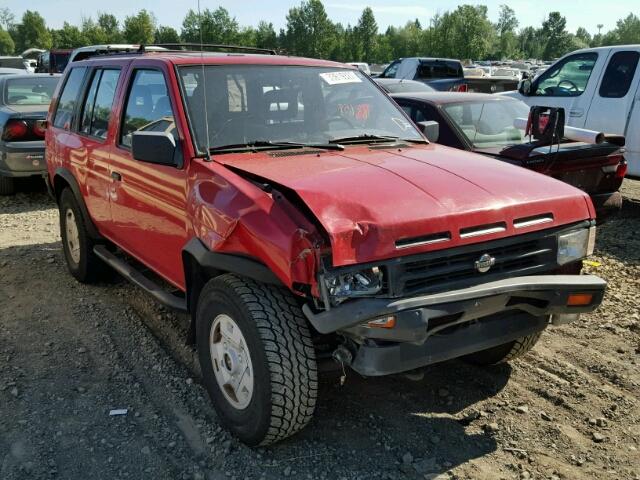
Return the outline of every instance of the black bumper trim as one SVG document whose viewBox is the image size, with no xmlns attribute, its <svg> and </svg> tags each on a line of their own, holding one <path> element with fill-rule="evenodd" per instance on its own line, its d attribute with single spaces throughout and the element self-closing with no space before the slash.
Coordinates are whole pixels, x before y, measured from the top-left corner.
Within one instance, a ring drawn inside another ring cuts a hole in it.
<svg viewBox="0 0 640 480">
<path fill-rule="evenodd" d="M 450 333 L 430 336 L 424 344 L 400 343 L 381 345 L 368 344 L 359 346 L 351 366 L 355 371 L 365 376 L 379 376 L 399 373 L 464 356 L 482 350 L 501 345 L 542 330 L 548 325 L 548 316 L 537 317 L 521 312 L 513 312 L 508 315 L 497 315 L 466 324 Z"/>
</svg>

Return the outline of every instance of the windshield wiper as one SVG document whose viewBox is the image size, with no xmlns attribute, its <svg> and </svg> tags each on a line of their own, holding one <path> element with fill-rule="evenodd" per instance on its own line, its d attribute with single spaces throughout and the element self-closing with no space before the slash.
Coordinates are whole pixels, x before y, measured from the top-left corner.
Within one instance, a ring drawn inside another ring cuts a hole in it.
<svg viewBox="0 0 640 480">
<path fill-rule="evenodd" d="M 307 143 L 284 141 L 274 141 L 258 140 L 246 143 L 222 145 L 210 148 L 210 153 L 226 153 L 248 151 L 257 151 L 277 149 L 306 148 L 311 148 L 333 150 L 344 150 L 344 146 L 336 143 Z"/>
<path fill-rule="evenodd" d="M 351 144 L 383 143 L 384 142 L 400 142 L 423 143 L 428 143 L 423 139 L 412 139 L 402 138 L 395 136 L 378 135 L 368 134 L 364 134 L 362 135 L 345 137 L 329 140 L 330 143 Z"/>
</svg>

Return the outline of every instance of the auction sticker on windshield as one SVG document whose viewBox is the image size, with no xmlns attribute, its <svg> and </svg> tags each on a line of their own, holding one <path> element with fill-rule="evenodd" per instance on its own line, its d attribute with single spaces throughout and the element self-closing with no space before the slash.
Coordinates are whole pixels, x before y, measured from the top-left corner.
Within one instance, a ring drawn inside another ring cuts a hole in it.
<svg viewBox="0 0 640 480">
<path fill-rule="evenodd" d="M 351 71 L 337 71 L 335 72 L 329 72 L 321 73 L 320 76 L 327 84 L 331 85 L 353 83 L 361 83 L 362 81 L 355 72 Z"/>
</svg>

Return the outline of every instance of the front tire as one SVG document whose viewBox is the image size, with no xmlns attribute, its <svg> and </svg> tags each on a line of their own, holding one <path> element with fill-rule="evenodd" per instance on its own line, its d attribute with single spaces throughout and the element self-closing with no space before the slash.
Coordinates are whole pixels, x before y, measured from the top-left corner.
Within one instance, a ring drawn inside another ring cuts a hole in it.
<svg viewBox="0 0 640 480">
<path fill-rule="evenodd" d="M 10 177 L 0 176 L 0 195 L 6 196 L 15 194 L 15 182 L 14 178 Z"/>
<path fill-rule="evenodd" d="M 61 194 L 59 203 L 60 221 L 60 227 L 63 250 L 69 271 L 80 283 L 92 283 L 99 279 L 104 271 L 105 266 L 93 251 L 94 243 L 87 231 L 84 218 L 74 195 L 70 189 L 66 188 Z"/>
<path fill-rule="evenodd" d="M 203 380 L 222 423 L 243 442 L 251 446 L 271 444 L 294 434 L 306 426 L 313 416 L 317 394 L 317 370 L 313 345 L 306 321 L 292 294 L 284 288 L 263 284 L 231 274 L 226 274 L 208 281 L 200 294 L 196 313 L 197 345 Z"/>
<path fill-rule="evenodd" d="M 511 342 L 467 355 L 463 358 L 470 363 L 483 366 L 505 363 L 520 357 L 527 353 L 536 345 L 542 334 L 543 330 L 522 337 Z"/>
</svg>

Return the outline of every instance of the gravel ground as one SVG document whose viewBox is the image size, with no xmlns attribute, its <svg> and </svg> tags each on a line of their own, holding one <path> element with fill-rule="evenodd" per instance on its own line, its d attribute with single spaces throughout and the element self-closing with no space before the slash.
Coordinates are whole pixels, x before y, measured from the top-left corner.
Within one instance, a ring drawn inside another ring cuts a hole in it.
<svg viewBox="0 0 640 480">
<path fill-rule="evenodd" d="M 194 351 L 184 343 L 186 318 L 169 313 L 135 288 L 117 278 L 96 286 L 78 285 L 67 272 L 60 248 L 57 210 L 44 192 L 34 187 L 11 198 L 0 198 L 0 479 L 189 479 L 258 478 L 344 479 L 397 478 L 552 479 L 601 478 L 640 479 L 640 181 L 626 180 L 623 189 L 626 198 L 622 214 L 600 229 L 595 257 L 587 269 L 609 280 L 609 289 L 603 307 L 576 323 L 547 331 L 534 351 L 521 360 L 497 368 L 483 369 L 453 361 L 426 369 L 424 379 L 415 382 L 402 377 L 364 379 L 351 372 L 342 388 L 335 376 L 322 377 L 316 418 L 303 433 L 270 448 L 248 449 L 221 429 L 198 377 Z M 110 416 L 111 409 L 128 408 L 126 415 Z"/>
</svg>

